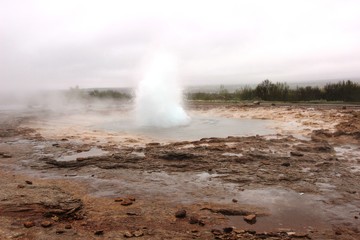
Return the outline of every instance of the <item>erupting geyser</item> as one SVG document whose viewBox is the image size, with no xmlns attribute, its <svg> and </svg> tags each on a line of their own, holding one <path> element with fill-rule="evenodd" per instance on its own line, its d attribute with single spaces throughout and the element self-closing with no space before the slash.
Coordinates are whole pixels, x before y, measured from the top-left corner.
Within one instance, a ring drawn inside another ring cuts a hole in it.
<svg viewBox="0 0 360 240">
<path fill-rule="evenodd" d="M 136 113 L 137 125 L 142 126 L 162 127 L 165 128 L 188 124 L 190 122 L 190 118 L 183 109 L 182 104 L 183 99 L 182 92 L 178 82 L 177 65 L 175 58 L 169 54 L 163 53 L 158 53 L 152 57 L 147 68 L 145 70 L 143 78 L 138 87 L 136 95 Z"/>
</svg>

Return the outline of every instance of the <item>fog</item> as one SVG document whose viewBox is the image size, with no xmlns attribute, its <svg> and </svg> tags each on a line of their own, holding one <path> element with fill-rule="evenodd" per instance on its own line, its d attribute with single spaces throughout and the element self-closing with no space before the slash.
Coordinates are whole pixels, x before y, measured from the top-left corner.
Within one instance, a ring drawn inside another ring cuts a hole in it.
<svg viewBox="0 0 360 240">
<path fill-rule="evenodd" d="M 77 86 L 84 88 L 115 87 L 135 87 L 143 76 L 141 65 L 145 56 L 157 48 L 169 48 L 179 61 L 178 76 L 184 85 L 231 84 L 258 83 L 265 79 L 290 82 L 326 79 L 351 79 L 360 77 L 360 13 L 360 2 L 356 0 L 338 1 L 333 0 L 295 1 L 278 0 L 272 1 L 261 0 L 243 1 L 232 0 L 224 1 L 162 1 L 158 0 L 150 1 L 87 1 L 83 0 L 61 1 L 40 1 L 0 0 L 0 76 L 1 92 L 22 94 L 31 90 L 62 89 Z"/>
</svg>

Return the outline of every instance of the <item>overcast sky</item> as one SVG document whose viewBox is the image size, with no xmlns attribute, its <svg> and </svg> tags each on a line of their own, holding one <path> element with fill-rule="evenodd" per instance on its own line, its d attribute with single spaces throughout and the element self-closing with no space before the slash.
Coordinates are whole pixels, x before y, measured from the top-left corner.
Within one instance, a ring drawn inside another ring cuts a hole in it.
<svg viewBox="0 0 360 240">
<path fill-rule="evenodd" d="M 87 0 L 36 1 L 26 0 L 0 0 L 0 81 L 2 90 L 20 88 L 66 88 L 78 85 L 82 87 L 116 87 L 135 86 L 141 76 L 141 68 L 147 56 L 164 50 L 172 54 L 178 59 L 180 79 L 186 84 L 230 84 L 257 83 L 267 78 L 273 81 L 306 81 L 324 79 L 344 79 L 360 77 L 360 0 L 354 0 L 270 0 L 223 0 L 219 1 L 203 0 L 181 1 L 162 0 L 95 1 Z"/>
</svg>

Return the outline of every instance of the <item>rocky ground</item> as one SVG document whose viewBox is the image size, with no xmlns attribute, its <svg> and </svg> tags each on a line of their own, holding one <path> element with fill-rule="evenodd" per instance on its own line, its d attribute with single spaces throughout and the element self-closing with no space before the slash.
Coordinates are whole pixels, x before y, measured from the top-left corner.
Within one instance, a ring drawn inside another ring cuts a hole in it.
<svg viewBox="0 0 360 240">
<path fill-rule="evenodd" d="M 338 106 L 275 106 L 228 104 L 197 104 L 189 105 L 189 113 L 234 118 L 274 119 L 275 134 L 263 136 L 231 136 L 224 138 L 206 138 L 188 141 L 170 141 L 149 139 L 143 136 L 119 135 L 104 131 L 90 130 L 84 122 L 88 120 L 85 115 L 81 121 L 67 121 L 74 115 L 68 114 L 56 114 L 38 110 L 24 111 L 1 111 L 0 120 L 0 239 L 241 239 L 360 239 L 360 110 L 356 105 L 345 108 Z"/>
</svg>

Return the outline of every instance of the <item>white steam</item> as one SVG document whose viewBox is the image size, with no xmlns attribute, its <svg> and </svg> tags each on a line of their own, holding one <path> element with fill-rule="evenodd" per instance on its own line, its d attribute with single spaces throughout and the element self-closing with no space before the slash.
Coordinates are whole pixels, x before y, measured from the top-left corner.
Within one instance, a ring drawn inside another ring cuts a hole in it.
<svg viewBox="0 0 360 240">
<path fill-rule="evenodd" d="M 139 84 L 136 95 L 136 114 L 137 124 L 140 126 L 167 127 L 171 127 L 188 124 L 191 118 L 187 115 L 182 106 L 182 100 L 183 98 L 181 89 L 178 82 L 177 63 L 175 58 L 171 55 L 166 53 L 156 53 L 151 59 L 144 73 L 145 73 L 142 80 Z"/>
</svg>

